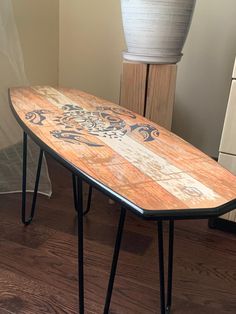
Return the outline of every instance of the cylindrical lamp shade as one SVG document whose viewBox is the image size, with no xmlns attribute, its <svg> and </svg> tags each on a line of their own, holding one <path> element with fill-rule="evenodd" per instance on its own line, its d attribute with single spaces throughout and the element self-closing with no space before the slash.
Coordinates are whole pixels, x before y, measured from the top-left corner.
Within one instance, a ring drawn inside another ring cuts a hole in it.
<svg viewBox="0 0 236 314">
<path fill-rule="evenodd" d="M 176 63 L 182 58 L 182 49 L 186 39 L 189 29 L 195 5 L 196 0 L 121 0 L 121 6 L 124 32 L 127 46 L 127 50 L 123 54 L 124 59 L 131 61 L 136 61 L 140 62 L 161 64 L 170 63 Z"/>
</svg>

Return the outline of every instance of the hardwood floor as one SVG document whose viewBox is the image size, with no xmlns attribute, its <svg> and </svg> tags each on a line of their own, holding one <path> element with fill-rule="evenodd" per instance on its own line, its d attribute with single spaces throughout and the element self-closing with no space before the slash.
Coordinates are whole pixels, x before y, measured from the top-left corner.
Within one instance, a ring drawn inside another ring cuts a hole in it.
<svg viewBox="0 0 236 314">
<path fill-rule="evenodd" d="M 49 159 L 50 170 L 53 184 L 53 195 L 50 200 L 44 196 L 39 197 L 35 220 L 32 225 L 25 227 L 21 225 L 19 218 L 20 199 L 19 195 L 0 195 L 0 314 L 19 313 L 33 314 L 44 313 L 77 313 L 78 304 L 77 283 L 77 256 L 76 217 L 73 205 L 70 173 L 59 165 Z M 206 221 L 176 221 L 174 260 L 173 313 L 209 313 L 220 314 L 236 312 L 236 239 L 234 235 L 215 230 L 208 229 Z M 134 314 L 159 313 L 158 263 L 157 258 L 156 223 L 144 221 L 128 212 L 114 289 L 110 314 Z M 109 204 L 108 199 L 96 190 L 93 196 L 91 211 L 85 219 L 85 291 L 86 313 L 102 313 L 109 272 L 119 214 L 119 207 L 115 204 Z"/>
</svg>

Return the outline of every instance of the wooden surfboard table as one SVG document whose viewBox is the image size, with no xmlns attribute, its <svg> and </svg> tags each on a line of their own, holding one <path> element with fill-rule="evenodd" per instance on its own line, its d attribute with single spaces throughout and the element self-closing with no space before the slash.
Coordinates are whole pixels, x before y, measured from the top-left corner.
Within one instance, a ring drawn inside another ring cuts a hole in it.
<svg viewBox="0 0 236 314">
<path fill-rule="evenodd" d="M 78 233 L 79 295 L 79 313 L 84 313 L 83 237 L 83 214 L 82 181 L 89 183 L 91 187 L 95 187 L 122 205 L 110 276 L 105 304 L 104 313 L 108 313 L 110 304 L 123 231 L 126 211 L 130 210 L 142 218 L 157 221 L 158 229 L 159 270 L 160 278 L 160 302 L 161 314 L 170 313 L 172 288 L 174 223 L 175 219 L 206 219 L 219 216 L 236 208 L 236 177 L 203 153 L 182 139 L 158 125 L 135 113 L 109 102 L 77 90 L 45 86 L 41 87 L 12 88 L 9 93 L 11 110 L 24 132 L 23 173 L 23 186 L 22 209 L 25 209 L 27 149 L 27 134 L 41 148 L 33 201 L 35 207 L 43 151 L 47 152 L 67 168 L 77 177 Z M 163 240 L 163 220 L 169 220 L 169 244 L 167 294 L 165 293 Z"/>
</svg>

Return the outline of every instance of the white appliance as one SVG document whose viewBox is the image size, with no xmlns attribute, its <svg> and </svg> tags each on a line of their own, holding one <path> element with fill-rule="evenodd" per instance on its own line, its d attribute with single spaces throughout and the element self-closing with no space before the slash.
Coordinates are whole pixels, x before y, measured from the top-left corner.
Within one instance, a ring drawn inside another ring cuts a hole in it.
<svg viewBox="0 0 236 314">
<path fill-rule="evenodd" d="M 236 58 L 233 71 L 231 87 L 229 97 L 227 108 L 221 140 L 219 151 L 219 163 L 230 171 L 236 175 Z M 236 210 L 235 210 L 221 217 L 222 218 L 231 222 L 236 222 Z"/>
</svg>

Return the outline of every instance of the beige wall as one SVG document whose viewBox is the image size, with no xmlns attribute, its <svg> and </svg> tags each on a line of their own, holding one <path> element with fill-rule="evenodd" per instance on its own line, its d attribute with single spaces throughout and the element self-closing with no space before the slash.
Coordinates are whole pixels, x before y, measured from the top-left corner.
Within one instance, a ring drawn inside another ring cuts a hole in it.
<svg viewBox="0 0 236 314">
<path fill-rule="evenodd" d="M 236 0 L 197 0 L 196 7 L 192 24 L 188 38 L 184 50 L 184 55 L 179 67 L 177 84 L 176 101 L 173 123 L 173 130 L 208 153 L 213 156 L 217 156 L 220 139 L 228 97 L 234 61 L 236 53 L 236 20 L 235 16 L 236 10 Z"/>
<path fill-rule="evenodd" d="M 121 25 L 120 6 L 119 0 L 101 0 L 97 1 L 91 0 L 60 0 L 60 36 L 59 81 L 60 85 L 75 87 L 79 88 L 105 98 L 118 102 L 119 96 L 121 53 L 123 42 L 123 37 Z"/>
<path fill-rule="evenodd" d="M 179 66 L 176 99 L 173 121 L 173 130 L 203 150 L 211 155 L 216 156 L 217 154 L 229 89 L 230 80 L 236 48 L 235 32 L 236 26 L 235 14 L 236 10 L 236 0 L 197 0 L 196 8 L 191 29 L 184 50 L 184 56 Z M 121 64 L 120 53 L 124 45 L 121 24 L 119 1 L 115 0 L 102 0 L 98 1 L 90 0 L 60 0 L 60 36 L 59 81 L 61 85 L 74 86 L 114 101 L 118 102 L 119 92 L 119 83 Z"/>
<path fill-rule="evenodd" d="M 25 63 L 26 74 L 31 84 L 57 84 L 58 80 L 58 64 L 59 30 L 59 0 L 12 0 L 22 47 Z"/>
</svg>

